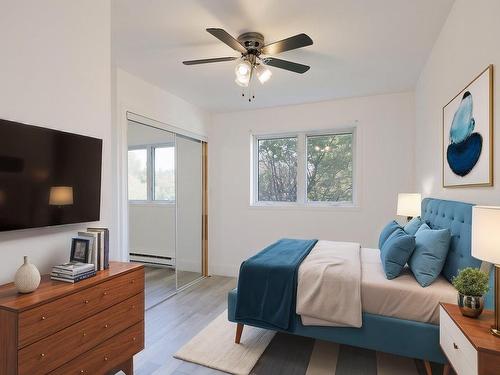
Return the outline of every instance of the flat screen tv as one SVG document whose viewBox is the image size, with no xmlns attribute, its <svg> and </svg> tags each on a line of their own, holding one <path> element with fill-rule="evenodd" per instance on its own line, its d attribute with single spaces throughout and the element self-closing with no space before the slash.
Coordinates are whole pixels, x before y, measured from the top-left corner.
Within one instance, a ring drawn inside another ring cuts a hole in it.
<svg viewBox="0 0 500 375">
<path fill-rule="evenodd" d="M 7 231 L 93 221 L 98 221 L 100 217 L 101 168 L 102 158 L 102 140 L 96 138 L 43 128 L 0 119 L 0 231 Z"/>
</svg>

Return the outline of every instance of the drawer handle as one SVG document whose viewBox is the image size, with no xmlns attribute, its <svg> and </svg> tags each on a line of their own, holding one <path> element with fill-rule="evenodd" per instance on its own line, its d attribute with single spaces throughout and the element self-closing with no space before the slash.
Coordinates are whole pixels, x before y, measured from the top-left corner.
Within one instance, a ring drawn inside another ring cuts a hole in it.
<svg viewBox="0 0 500 375">
<path fill-rule="evenodd" d="M 106 324 L 105 323 L 104 328 L 108 328 L 109 326 L 110 325 Z"/>
<path fill-rule="evenodd" d="M 135 283 L 135 279 L 132 279 L 131 282 L 131 284 L 134 284 Z"/>
<path fill-rule="evenodd" d="M 44 352 L 43 354 L 42 352 L 40 355 L 41 358 L 44 358 L 45 356 Z"/>
<path fill-rule="evenodd" d="M 46 320 L 46 316 L 42 316 L 41 319 L 42 320 Z"/>
<path fill-rule="evenodd" d="M 108 361 L 108 357 L 105 356 L 104 359 L 104 361 Z"/>
<path fill-rule="evenodd" d="M 455 349 L 459 349 L 459 348 L 456 343 L 453 343 L 454 350 Z"/>
<path fill-rule="evenodd" d="M 80 373 L 83 374 L 85 373 L 85 370 L 80 370 Z"/>
<path fill-rule="evenodd" d="M 136 337 L 133 337 L 133 341 L 135 342 L 136 341 Z"/>
<path fill-rule="evenodd" d="M 108 293 L 106 290 L 104 293 L 103 291 L 103 296 L 109 295 L 108 294 Z"/>
<path fill-rule="evenodd" d="M 83 337 L 87 336 L 87 333 L 85 332 L 83 332 Z"/>
<path fill-rule="evenodd" d="M 88 304 L 89 302 L 89 300 L 84 300 L 84 304 Z M 82 371 L 83 371 L 83 370 L 82 369 Z"/>
</svg>

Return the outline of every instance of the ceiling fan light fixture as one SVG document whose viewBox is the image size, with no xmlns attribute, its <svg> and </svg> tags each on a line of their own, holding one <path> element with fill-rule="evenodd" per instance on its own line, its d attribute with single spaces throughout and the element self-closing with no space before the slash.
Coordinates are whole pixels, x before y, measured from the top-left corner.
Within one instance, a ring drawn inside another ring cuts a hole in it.
<svg viewBox="0 0 500 375">
<path fill-rule="evenodd" d="M 248 87 L 250 78 L 250 76 L 244 77 L 246 76 L 237 76 L 235 80 L 235 83 L 240 86 L 243 87 Z"/>
<path fill-rule="evenodd" d="M 249 77 L 251 72 L 252 67 L 249 61 L 242 61 L 236 66 L 235 71 L 237 78 L 244 77 Z"/>
<path fill-rule="evenodd" d="M 271 78 L 272 74 L 271 70 L 266 67 L 262 65 L 257 65 L 255 69 L 257 74 L 257 76 L 261 84 L 263 84 L 266 82 Z"/>
</svg>

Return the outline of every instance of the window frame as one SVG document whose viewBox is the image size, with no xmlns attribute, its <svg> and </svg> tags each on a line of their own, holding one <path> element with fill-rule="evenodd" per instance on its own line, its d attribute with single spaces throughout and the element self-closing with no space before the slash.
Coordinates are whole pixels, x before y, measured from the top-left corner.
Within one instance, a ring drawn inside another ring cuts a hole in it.
<svg viewBox="0 0 500 375">
<path fill-rule="evenodd" d="M 146 182 L 147 188 L 147 200 L 128 199 L 129 204 L 146 205 L 144 204 L 163 205 L 175 205 L 176 200 L 155 200 L 155 148 L 163 148 L 174 147 L 174 165 L 176 165 L 176 160 L 177 158 L 175 146 L 175 142 L 168 142 L 166 143 L 144 144 L 129 146 L 126 152 L 133 150 L 147 150 L 147 157 L 146 161 L 147 165 L 147 178 Z"/>
<path fill-rule="evenodd" d="M 251 134 L 251 154 L 250 161 L 251 165 L 250 192 L 250 207 L 257 207 L 305 208 L 358 208 L 357 181 L 357 127 L 353 126 L 352 127 L 318 130 L 263 134 Z M 323 201 L 309 201 L 307 195 L 307 137 L 315 136 L 344 135 L 342 134 L 352 134 L 352 201 L 333 202 Z M 258 149 L 260 140 L 280 139 L 283 138 L 297 138 L 297 202 L 261 201 L 258 200 L 258 187 L 259 169 Z"/>
</svg>

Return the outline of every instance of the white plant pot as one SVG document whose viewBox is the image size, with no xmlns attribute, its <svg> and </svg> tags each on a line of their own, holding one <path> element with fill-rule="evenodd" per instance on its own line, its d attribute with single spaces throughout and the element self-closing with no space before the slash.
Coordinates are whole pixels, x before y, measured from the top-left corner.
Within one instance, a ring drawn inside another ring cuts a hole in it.
<svg viewBox="0 0 500 375">
<path fill-rule="evenodd" d="M 37 268 L 32 264 L 28 262 L 28 257 L 24 255 L 24 264 L 16 271 L 14 282 L 17 289 L 19 293 L 29 293 L 35 291 L 38 287 L 40 283 L 41 277 L 39 272 Z"/>
</svg>

